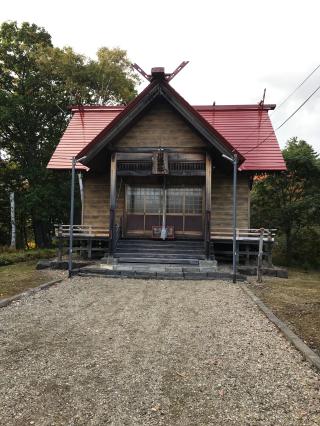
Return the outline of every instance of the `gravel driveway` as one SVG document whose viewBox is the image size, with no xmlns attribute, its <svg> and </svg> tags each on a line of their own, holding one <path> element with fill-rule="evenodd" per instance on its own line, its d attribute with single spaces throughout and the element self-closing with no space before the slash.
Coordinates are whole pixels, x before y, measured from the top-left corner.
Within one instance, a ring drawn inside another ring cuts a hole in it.
<svg viewBox="0 0 320 426">
<path fill-rule="evenodd" d="M 319 377 L 258 310 L 238 286 L 218 281 L 153 281 L 77 277 L 0 310 L 0 424 L 11 425 L 242 425 L 320 425 L 320 390 Z"/>
</svg>

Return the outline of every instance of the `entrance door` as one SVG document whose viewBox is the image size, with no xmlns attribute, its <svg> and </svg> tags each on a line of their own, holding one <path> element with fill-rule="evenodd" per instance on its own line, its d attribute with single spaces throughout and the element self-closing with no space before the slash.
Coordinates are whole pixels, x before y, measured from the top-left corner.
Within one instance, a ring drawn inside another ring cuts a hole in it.
<svg viewBox="0 0 320 426">
<path fill-rule="evenodd" d="M 203 188 L 198 186 L 180 186 L 175 187 L 168 187 L 166 193 L 167 198 L 166 207 L 166 221 L 167 225 L 173 225 L 177 236 L 192 237 L 202 237 L 203 235 Z"/>
<path fill-rule="evenodd" d="M 202 238 L 203 234 L 204 203 L 203 186 L 177 186 L 164 188 L 160 186 L 127 186 L 126 188 L 126 207 L 125 224 L 127 236 L 137 236 L 146 237 L 151 236 L 152 230 L 152 226 L 162 226 L 164 203 L 164 197 L 166 197 L 165 210 L 165 222 L 167 226 L 174 226 L 176 237 Z"/>
<path fill-rule="evenodd" d="M 159 186 L 126 186 L 126 234 L 130 236 L 151 236 L 152 226 L 160 226 L 162 223 L 162 188 Z"/>
</svg>

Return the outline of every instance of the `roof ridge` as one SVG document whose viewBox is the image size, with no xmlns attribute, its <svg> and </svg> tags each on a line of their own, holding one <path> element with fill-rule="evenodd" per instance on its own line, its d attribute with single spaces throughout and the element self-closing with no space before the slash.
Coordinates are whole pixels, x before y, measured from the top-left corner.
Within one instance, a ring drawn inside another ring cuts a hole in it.
<svg viewBox="0 0 320 426">
<path fill-rule="evenodd" d="M 277 104 L 265 104 L 262 106 L 258 104 L 232 104 L 210 105 L 194 105 L 188 104 L 197 110 L 274 110 Z M 99 111 L 99 110 L 103 111 L 122 110 L 126 108 L 126 105 L 112 105 L 114 106 L 106 105 L 72 105 L 68 108 L 73 112 L 80 111 L 90 112 L 91 111 Z"/>
<path fill-rule="evenodd" d="M 223 104 L 219 105 L 193 105 L 193 109 L 194 108 L 198 110 L 271 110 L 275 109 L 276 105 L 277 104 L 264 104 L 263 106 L 258 104 Z"/>
</svg>

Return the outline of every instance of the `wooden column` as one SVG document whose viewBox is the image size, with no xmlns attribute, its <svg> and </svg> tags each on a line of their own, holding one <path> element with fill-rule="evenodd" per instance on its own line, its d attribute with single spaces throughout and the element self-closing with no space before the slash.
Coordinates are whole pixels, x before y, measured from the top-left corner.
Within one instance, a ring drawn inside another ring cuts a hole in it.
<svg viewBox="0 0 320 426">
<path fill-rule="evenodd" d="M 211 157 L 207 152 L 206 155 L 206 190 L 205 205 L 206 209 L 205 218 L 205 247 L 207 260 L 210 256 L 210 243 L 211 221 L 211 199 L 212 177 L 212 162 Z"/>
<path fill-rule="evenodd" d="M 115 221 L 116 201 L 116 182 L 117 158 L 117 154 L 113 153 L 111 158 L 110 173 L 110 206 L 109 227 L 109 231 L 110 235 L 109 240 L 109 253 L 112 254 L 113 252 L 113 242 Z"/>
</svg>

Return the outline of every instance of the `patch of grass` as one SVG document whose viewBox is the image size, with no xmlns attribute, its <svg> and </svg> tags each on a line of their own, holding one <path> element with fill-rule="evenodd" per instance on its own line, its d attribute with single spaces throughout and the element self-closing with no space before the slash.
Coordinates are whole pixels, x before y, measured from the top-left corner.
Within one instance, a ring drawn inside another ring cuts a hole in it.
<svg viewBox="0 0 320 426">
<path fill-rule="evenodd" d="M 47 271 L 39 271 L 35 270 L 36 264 L 35 260 L 30 262 L 25 262 L 19 263 L 12 265 L 4 266 L 0 268 L 0 299 L 3 298 L 9 297 L 22 292 L 30 288 L 36 287 L 55 278 L 53 276 L 53 275 Z"/>
<path fill-rule="evenodd" d="M 257 296 L 261 298 L 272 310 L 277 316 L 285 322 L 316 352 L 320 355 L 320 272 L 312 271 L 303 271 L 296 269 L 289 269 L 289 279 L 272 278 L 264 277 L 262 284 L 251 283 L 251 288 Z"/>
<path fill-rule="evenodd" d="M 31 249 L 29 250 L 12 250 L 2 251 L 0 254 L 0 266 L 10 265 L 16 263 L 47 258 L 53 257 L 57 251 L 54 249 Z"/>
</svg>

